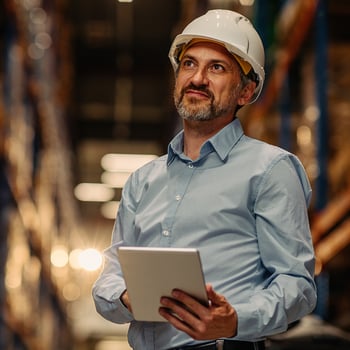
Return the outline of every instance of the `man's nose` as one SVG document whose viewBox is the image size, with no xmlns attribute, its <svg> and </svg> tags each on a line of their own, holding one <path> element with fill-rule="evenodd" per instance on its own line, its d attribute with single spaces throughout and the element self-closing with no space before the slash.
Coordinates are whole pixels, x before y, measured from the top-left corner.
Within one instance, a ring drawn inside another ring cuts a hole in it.
<svg viewBox="0 0 350 350">
<path fill-rule="evenodd" d="M 207 85 L 209 80 L 208 79 L 208 72 L 206 68 L 204 67 L 197 67 L 191 79 L 194 85 Z"/>
</svg>

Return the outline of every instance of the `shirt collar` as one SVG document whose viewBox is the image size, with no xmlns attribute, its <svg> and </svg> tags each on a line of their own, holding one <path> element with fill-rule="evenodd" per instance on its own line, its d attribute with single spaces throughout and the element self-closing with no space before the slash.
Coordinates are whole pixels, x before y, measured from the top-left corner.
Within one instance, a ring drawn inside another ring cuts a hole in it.
<svg viewBox="0 0 350 350">
<path fill-rule="evenodd" d="M 243 130 L 240 122 L 238 118 L 235 118 L 231 123 L 226 126 L 213 136 L 204 143 L 201 148 L 201 154 L 200 158 L 207 154 L 209 149 L 214 150 L 223 162 L 227 158 L 228 154 L 234 146 L 243 135 Z M 169 166 L 176 156 L 180 157 L 183 152 L 183 144 L 184 134 L 183 129 L 175 136 L 169 144 L 168 151 L 167 163 Z"/>
</svg>

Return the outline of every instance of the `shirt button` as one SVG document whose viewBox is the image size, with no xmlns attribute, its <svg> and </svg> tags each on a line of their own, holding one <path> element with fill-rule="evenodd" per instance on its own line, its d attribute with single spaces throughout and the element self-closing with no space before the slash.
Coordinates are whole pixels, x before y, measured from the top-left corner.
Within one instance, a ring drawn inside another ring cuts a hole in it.
<svg viewBox="0 0 350 350">
<path fill-rule="evenodd" d="M 181 197 L 180 195 L 176 195 L 175 197 L 176 201 L 178 201 L 182 198 Z"/>
<path fill-rule="evenodd" d="M 162 232 L 163 236 L 169 236 L 169 234 L 170 234 L 168 230 L 163 230 Z"/>
<path fill-rule="evenodd" d="M 189 163 L 188 166 L 188 168 L 192 169 L 194 167 L 192 163 Z"/>
</svg>

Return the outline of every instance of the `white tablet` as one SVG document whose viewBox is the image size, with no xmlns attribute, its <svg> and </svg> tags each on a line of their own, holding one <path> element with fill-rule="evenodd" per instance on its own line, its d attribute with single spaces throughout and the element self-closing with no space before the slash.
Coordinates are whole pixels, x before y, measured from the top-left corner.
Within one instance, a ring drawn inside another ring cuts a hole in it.
<svg viewBox="0 0 350 350">
<path fill-rule="evenodd" d="M 119 247 L 118 250 L 119 259 L 124 277 L 133 313 L 135 319 L 141 321 L 148 321 L 167 322 L 159 313 L 158 310 L 161 305 L 159 300 L 163 296 L 170 296 L 173 289 L 181 289 L 194 297 L 206 306 L 208 303 L 199 251 L 191 248 L 160 248 L 138 247 Z"/>
</svg>

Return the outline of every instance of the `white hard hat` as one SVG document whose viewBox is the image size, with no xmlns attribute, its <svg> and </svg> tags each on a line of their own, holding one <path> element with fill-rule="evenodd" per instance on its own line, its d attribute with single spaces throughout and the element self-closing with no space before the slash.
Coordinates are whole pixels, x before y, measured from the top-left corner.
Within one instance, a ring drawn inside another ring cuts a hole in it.
<svg viewBox="0 0 350 350">
<path fill-rule="evenodd" d="M 170 60 L 175 71 L 178 69 L 180 58 L 184 48 L 193 40 L 203 39 L 218 43 L 224 46 L 236 59 L 244 71 L 247 75 L 247 66 L 252 68 L 254 73 L 258 77 L 255 92 L 250 101 L 250 103 L 254 102 L 258 97 L 262 89 L 265 77 L 264 66 L 264 48 L 260 37 L 248 19 L 244 16 L 234 11 L 217 9 L 208 11 L 205 15 L 201 16 L 194 20 L 186 26 L 182 33 L 176 36 L 171 46 L 169 53 Z"/>
</svg>

